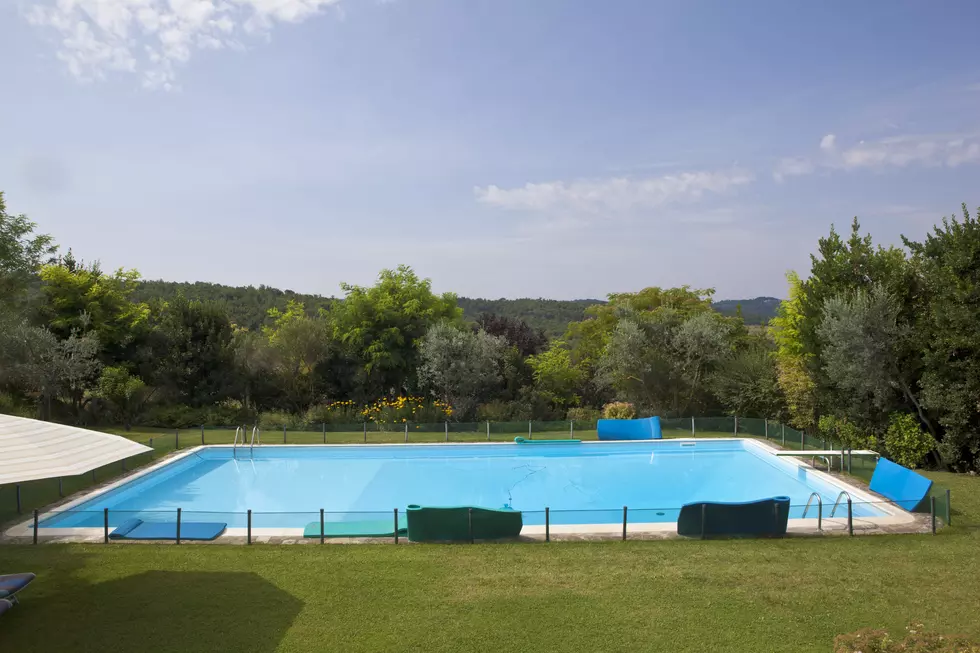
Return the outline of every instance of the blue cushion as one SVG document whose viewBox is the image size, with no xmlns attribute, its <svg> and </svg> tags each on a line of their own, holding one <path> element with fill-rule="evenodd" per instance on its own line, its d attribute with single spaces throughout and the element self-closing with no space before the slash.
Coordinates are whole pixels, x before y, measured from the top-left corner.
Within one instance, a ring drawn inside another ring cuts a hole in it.
<svg viewBox="0 0 980 653">
<path fill-rule="evenodd" d="M 659 417 L 654 416 L 649 418 L 628 420 L 612 419 L 600 419 L 597 423 L 598 440 L 638 440 L 661 439 L 662 435 Z"/>
<path fill-rule="evenodd" d="M 29 573 L 20 573 L 0 575 L 0 598 L 11 596 L 25 587 L 36 578 L 36 574 L 27 572 Z"/>
<path fill-rule="evenodd" d="M 878 462 L 870 483 L 870 489 L 894 502 L 906 510 L 913 511 L 918 509 L 925 503 L 932 485 L 931 480 L 911 470 L 882 457 Z"/>
<path fill-rule="evenodd" d="M 177 526 L 176 522 L 143 522 L 118 539 L 141 540 L 176 540 L 176 534 Z M 223 533 L 226 527 L 226 523 L 193 522 L 182 522 L 180 532 L 181 540 L 213 540 Z"/>
<path fill-rule="evenodd" d="M 135 518 L 131 518 L 124 521 L 115 528 L 109 535 L 110 539 L 122 539 L 132 531 L 143 523 L 142 520 Z"/>
</svg>

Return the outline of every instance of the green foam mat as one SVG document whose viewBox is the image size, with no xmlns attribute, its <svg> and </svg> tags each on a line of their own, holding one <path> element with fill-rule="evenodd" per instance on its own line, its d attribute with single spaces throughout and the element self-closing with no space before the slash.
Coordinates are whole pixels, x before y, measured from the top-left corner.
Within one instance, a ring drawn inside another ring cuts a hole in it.
<svg viewBox="0 0 980 653">
<path fill-rule="evenodd" d="M 324 537 L 330 538 L 351 537 L 394 537 L 394 521 L 392 517 L 385 519 L 336 522 L 325 522 L 323 526 L 324 532 Z M 304 538 L 320 538 L 321 526 L 320 521 L 308 523 L 304 530 Z M 398 535 L 407 535 L 407 525 L 400 519 Z"/>
</svg>

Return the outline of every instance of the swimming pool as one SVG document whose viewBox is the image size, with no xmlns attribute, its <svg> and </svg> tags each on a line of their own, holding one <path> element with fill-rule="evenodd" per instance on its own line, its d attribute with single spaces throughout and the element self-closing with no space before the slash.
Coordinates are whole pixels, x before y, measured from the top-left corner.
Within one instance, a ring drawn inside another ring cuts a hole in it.
<svg viewBox="0 0 980 653">
<path fill-rule="evenodd" d="M 40 528 L 103 527 L 104 509 L 109 508 L 110 527 L 135 516 L 147 521 L 173 520 L 178 507 L 188 519 L 225 521 L 231 527 L 245 527 L 247 510 L 252 510 L 256 528 L 301 528 L 325 510 L 327 521 L 356 521 L 404 510 L 409 504 L 436 506 L 463 505 L 497 508 L 508 506 L 523 511 L 525 525 L 544 524 L 544 507 L 549 507 L 551 524 L 621 524 L 626 505 L 634 522 L 675 522 L 683 504 L 698 501 L 746 501 L 783 495 L 791 498 L 790 518 L 800 518 L 812 491 L 821 494 L 825 518 L 841 489 L 854 489 L 793 460 L 776 457 L 769 448 L 748 439 L 687 441 L 674 440 L 542 445 L 515 444 L 264 446 L 255 448 L 201 447 L 42 519 Z M 854 517 L 875 517 L 889 514 L 880 507 L 855 498 Z M 806 516 L 816 518 L 816 503 Z"/>
</svg>

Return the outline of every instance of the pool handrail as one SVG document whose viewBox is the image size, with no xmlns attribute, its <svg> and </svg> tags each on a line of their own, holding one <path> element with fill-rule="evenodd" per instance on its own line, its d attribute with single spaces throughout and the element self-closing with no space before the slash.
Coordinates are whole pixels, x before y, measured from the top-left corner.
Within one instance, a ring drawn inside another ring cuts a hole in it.
<svg viewBox="0 0 980 653">
<path fill-rule="evenodd" d="M 833 518 L 842 498 L 845 496 L 847 497 L 849 504 L 852 500 L 852 496 L 845 490 L 842 490 L 837 497 L 829 517 Z"/>
<path fill-rule="evenodd" d="M 241 435 L 241 443 L 243 447 L 245 443 L 245 432 L 243 427 L 239 426 L 236 429 L 235 436 L 233 442 L 233 458 L 237 457 L 237 447 L 239 440 L 239 435 Z"/>
<path fill-rule="evenodd" d="M 812 492 L 808 499 L 801 518 L 805 518 L 810 507 L 814 497 L 816 497 L 818 506 L 818 514 L 817 518 L 818 522 L 817 526 L 818 530 L 822 530 L 822 496 L 817 492 Z"/>
<path fill-rule="evenodd" d="M 261 444 L 261 433 L 256 424 L 253 428 L 250 443 L 250 458 L 253 454 L 253 449 L 257 441 L 260 446 Z M 244 435 L 243 437 L 243 445 L 244 443 Z"/>
</svg>

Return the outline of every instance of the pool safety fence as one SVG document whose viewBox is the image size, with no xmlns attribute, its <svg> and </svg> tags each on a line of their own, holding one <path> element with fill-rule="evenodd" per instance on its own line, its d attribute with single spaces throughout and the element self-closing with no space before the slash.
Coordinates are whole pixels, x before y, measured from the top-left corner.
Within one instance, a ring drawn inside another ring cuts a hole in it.
<svg viewBox="0 0 980 653">
<path fill-rule="evenodd" d="M 597 439 L 596 422 L 576 420 L 558 421 L 499 421 L 416 423 L 321 423 L 296 426 L 283 425 L 281 442 L 277 430 L 263 434 L 254 424 L 222 427 L 199 426 L 185 429 L 140 429 L 127 436 L 148 446 L 153 450 L 76 476 L 34 481 L 0 487 L 0 525 L 14 521 L 35 509 L 58 503 L 61 499 L 118 478 L 177 450 L 205 445 L 227 445 L 247 448 L 255 442 L 254 448 L 273 445 L 448 443 L 514 442 L 517 437 L 533 440 L 574 439 L 589 441 Z M 873 456 L 853 455 L 843 444 L 794 429 L 776 420 L 730 416 L 660 418 L 664 439 L 737 437 L 757 439 L 782 449 L 804 453 L 802 459 L 830 472 L 844 472 L 865 482 L 869 481 L 878 461 Z M 934 485 L 938 517 L 947 525 L 951 520 L 948 493 L 944 488 Z M 841 454 L 806 457 L 805 451 L 833 451 Z M 248 438 L 236 437 L 236 432 L 248 434 Z"/>
<path fill-rule="evenodd" d="M 178 507 L 166 510 L 118 510 L 109 508 L 81 510 L 33 510 L 29 522 L 7 530 L 8 537 L 29 539 L 34 545 L 47 541 L 101 541 L 110 546 L 132 539 L 170 542 L 180 544 L 201 540 L 250 545 L 259 542 L 298 541 L 323 544 L 333 541 L 375 541 L 399 544 L 409 539 L 407 506 L 384 511 L 337 512 L 325 509 L 286 511 L 191 511 Z M 538 509 L 521 510 L 523 525 L 521 539 L 549 542 L 559 539 L 654 539 L 675 534 L 682 506 L 652 507 L 614 507 L 592 510 L 564 510 L 543 506 Z M 822 501 L 793 502 L 789 506 L 789 533 L 849 535 L 883 531 L 880 514 L 895 510 L 895 504 L 887 501 L 857 501 L 842 491 L 836 502 L 825 496 Z M 951 523 L 949 490 L 932 493 L 920 518 L 918 532 L 936 532 Z M 458 541 L 474 542 L 472 509 L 469 516 L 469 536 Z M 122 531 L 137 524 L 132 537 Z"/>
</svg>

